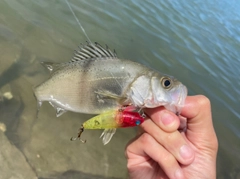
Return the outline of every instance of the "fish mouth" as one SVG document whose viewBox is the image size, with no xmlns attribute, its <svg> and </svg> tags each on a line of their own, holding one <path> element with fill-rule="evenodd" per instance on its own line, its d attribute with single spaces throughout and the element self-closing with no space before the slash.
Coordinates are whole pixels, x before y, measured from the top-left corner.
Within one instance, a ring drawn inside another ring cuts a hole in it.
<svg viewBox="0 0 240 179">
<path fill-rule="evenodd" d="M 182 112 L 181 111 L 185 104 L 185 100 L 187 96 L 187 89 L 183 84 L 179 84 L 176 88 L 172 89 L 167 99 L 168 100 L 163 103 L 161 101 L 158 106 L 162 105 L 163 106 L 168 110 L 178 115 Z"/>
<path fill-rule="evenodd" d="M 176 108 L 176 114 L 180 114 L 183 107 L 184 107 L 186 96 L 187 98 L 187 94 L 188 92 L 186 86 L 185 87 L 182 83 L 179 87 L 180 91 L 179 89 L 179 94 L 178 99 L 175 104 Z"/>
</svg>

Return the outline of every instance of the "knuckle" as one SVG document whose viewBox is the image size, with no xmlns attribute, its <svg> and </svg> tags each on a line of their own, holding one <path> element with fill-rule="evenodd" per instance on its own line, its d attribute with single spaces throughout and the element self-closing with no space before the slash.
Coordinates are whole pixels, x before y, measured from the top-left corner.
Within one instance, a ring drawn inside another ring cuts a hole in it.
<svg viewBox="0 0 240 179">
<path fill-rule="evenodd" d="M 203 95 L 199 95 L 198 97 L 198 101 L 196 102 L 198 102 L 200 106 L 210 106 L 211 104 L 210 99 L 209 101 L 209 97 L 208 99 L 207 97 Z"/>
<path fill-rule="evenodd" d="M 161 160 L 161 162 L 166 163 L 167 163 L 171 166 L 174 161 L 176 161 L 175 157 L 171 154 L 169 153 L 166 155 L 162 155 Z"/>
<path fill-rule="evenodd" d="M 153 138 L 147 133 L 143 133 L 140 138 L 140 140 L 143 146 L 144 145 L 148 145 L 152 143 Z"/>
</svg>

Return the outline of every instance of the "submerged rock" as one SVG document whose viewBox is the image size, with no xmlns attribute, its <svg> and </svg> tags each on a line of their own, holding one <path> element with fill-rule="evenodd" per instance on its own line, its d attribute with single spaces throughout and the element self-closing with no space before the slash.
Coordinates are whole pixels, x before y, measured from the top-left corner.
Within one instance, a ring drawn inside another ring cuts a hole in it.
<svg viewBox="0 0 240 179">
<path fill-rule="evenodd" d="M 15 179 L 37 179 L 37 176 L 29 165 L 24 156 L 15 146 L 10 143 L 5 135 L 1 130 L 0 132 L 0 139 L 1 143 L 0 154 L 0 168 L 1 178 L 4 179 L 10 179 L 8 178 Z"/>
<path fill-rule="evenodd" d="M 50 179 L 54 178 L 61 179 L 78 178 L 79 179 L 79 178 L 82 179 L 119 179 L 121 178 L 111 177 L 106 177 L 98 175 L 94 175 L 78 171 L 72 170 L 68 170 L 70 171 L 67 171 L 61 174 L 58 174 L 48 178 L 38 178 L 41 179 Z"/>
</svg>

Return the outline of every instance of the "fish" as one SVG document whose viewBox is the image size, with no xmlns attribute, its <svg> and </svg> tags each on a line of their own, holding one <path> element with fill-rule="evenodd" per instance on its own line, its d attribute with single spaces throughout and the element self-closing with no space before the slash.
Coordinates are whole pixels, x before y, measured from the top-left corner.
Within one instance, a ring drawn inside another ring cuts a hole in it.
<svg viewBox="0 0 240 179">
<path fill-rule="evenodd" d="M 106 133 L 103 132 L 100 138 L 102 137 L 103 144 L 105 145 L 109 142 L 116 131 L 116 128 L 120 128 L 133 127 L 137 126 L 143 123 L 146 117 L 144 113 L 140 110 L 133 106 L 125 106 L 127 107 L 123 107 L 120 109 L 115 109 L 107 111 L 92 118 L 84 122 L 81 126 L 79 130 L 78 136 L 75 138 L 71 138 L 72 141 L 75 140 L 79 139 L 81 142 L 86 143 L 86 140 L 82 140 L 80 137 L 84 130 L 87 129 L 110 129 L 105 131 Z"/>
<path fill-rule="evenodd" d="M 119 109 L 123 106 L 131 105 L 142 109 L 145 108 L 154 108 L 159 106 L 163 106 L 167 109 L 179 115 L 180 113 L 187 95 L 187 87 L 184 85 L 174 77 L 159 72 L 134 61 L 118 58 L 115 51 L 112 52 L 108 47 L 104 48 L 99 43 L 88 43 L 80 46 L 75 52 L 71 60 L 63 63 L 41 62 L 43 66 L 47 68 L 50 73 L 50 76 L 47 80 L 33 88 L 35 98 L 36 96 L 39 111 L 43 102 L 46 101 L 55 108 L 57 118 L 68 111 L 90 114 L 100 114 L 110 110 Z M 107 134 L 110 129 L 106 129 L 103 133 Z"/>
</svg>

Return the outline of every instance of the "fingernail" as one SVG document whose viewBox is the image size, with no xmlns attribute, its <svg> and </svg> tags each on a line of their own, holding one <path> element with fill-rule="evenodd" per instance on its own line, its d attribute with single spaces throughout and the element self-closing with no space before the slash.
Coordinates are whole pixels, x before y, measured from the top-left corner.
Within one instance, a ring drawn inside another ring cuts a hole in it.
<svg viewBox="0 0 240 179">
<path fill-rule="evenodd" d="M 174 120 L 174 118 L 171 114 L 167 113 L 164 113 L 161 118 L 162 123 L 167 126 L 167 125 L 171 124 Z"/>
<path fill-rule="evenodd" d="M 179 179 L 183 179 L 184 178 L 183 173 L 181 169 L 177 169 L 175 172 L 175 177 L 173 178 Z"/>
<path fill-rule="evenodd" d="M 180 149 L 180 154 L 183 159 L 191 159 L 193 155 L 193 152 L 191 148 L 187 145 L 183 145 Z"/>
</svg>

